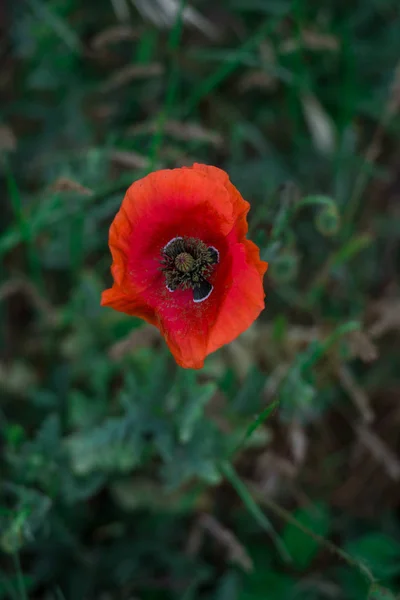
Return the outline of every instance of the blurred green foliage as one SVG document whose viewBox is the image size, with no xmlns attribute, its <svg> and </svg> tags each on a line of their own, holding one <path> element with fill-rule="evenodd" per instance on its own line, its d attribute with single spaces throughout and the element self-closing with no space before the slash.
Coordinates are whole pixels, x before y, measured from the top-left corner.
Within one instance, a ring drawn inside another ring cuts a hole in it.
<svg viewBox="0 0 400 600">
<path fill-rule="evenodd" d="M 253 600 L 394 599 L 400 590 L 399 328 L 400 320 L 399 111 L 400 7 L 396 0 L 234 0 L 183 2 L 160 0 L 27 0 L 0 6 L 0 176 L 2 216 L 0 224 L 1 283 L 0 288 L 0 599 L 81 600 Z M 177 368 L 155 331 L 137 320 L 99 307 L 100 293 L 110 282 L 107 230 L 128 185 L 153 168 L 182 166 L 196 161 L 223 167 L 251 205 L 250 234 L 271 266 L 266 277 L 267 307 L 256 324 L 231 345 L 209 357 L 201 373 Z"/>
</svg>

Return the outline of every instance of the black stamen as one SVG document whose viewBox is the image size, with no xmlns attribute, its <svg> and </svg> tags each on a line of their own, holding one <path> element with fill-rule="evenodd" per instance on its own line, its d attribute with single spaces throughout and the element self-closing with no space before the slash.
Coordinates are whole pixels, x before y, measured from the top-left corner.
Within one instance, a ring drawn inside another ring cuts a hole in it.
<svg viewBox="0 0 400 600">
<path fill-rule="evenodd" d="M 219 253 L 217 249 L 215 247 L 211 246 L 209 248 L 208 246 L 208 251 L 210 258 L 211 264 L 217 264 L 219 261 Z"/>
<path fill-rule="evenodd" d="M 211 294 L 213 287 L 208 281 L 204 280 L 197 286 L 193 289 L 193 298 L 194 302 L 201 302 L 204 300 Z"/>
</svg>

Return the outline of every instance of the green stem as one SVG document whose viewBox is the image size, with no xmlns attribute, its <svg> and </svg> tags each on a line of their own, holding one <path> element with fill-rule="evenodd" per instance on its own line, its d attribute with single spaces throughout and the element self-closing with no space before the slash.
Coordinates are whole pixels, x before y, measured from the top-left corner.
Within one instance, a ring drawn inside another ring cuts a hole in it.
<svg viewBox="0 0 400 600">
<path fill-rule="evenodd" d="M 19 600 L 17 593 L 14 589 L 8 578 L 5 575 L 4 577 L 2 572 L 0 572 L 0 582 L 1 586 L 3 586 L 6 592 L 9 596 L 11 600 Z"/>
<path fill-rule="evenodd" d="M 220 462 L 220 470 L 223 475 L 231 484 L 249 512 L 263 529 L 270 535 L 278 550 L 282 558 L 286 562 L 290 562 L 291 558 L 286 548 L 280 539 L 277 533 L 268 519 L 253 498 L 247 487 L 240 478 L 231 463 L 226 460 Z"/>
<path fill-rule="evenodd" d="M 19 556 L 18 552 L 16 552 L 12 555 L 17 577 L 17 582 L 20 595 L 21 599 L 24 600 L 28 600 L 24 583 L 23 574 L 22 570 Z"/>
<path fill-rule="evenodd" d="M 397 113 L 398 105 L 393 102 L 393 92 L 396 87 L 400 63 L 398 62 L 396 66 L 390 87 L 388 91 L 388 99 L 371 140 L 365 154 L 365 161 L 368 163 L 374 163 L 380 152 L 383 140 L 385 130 L 391 122 Z M 344 214 L 345 236 L 349 236 L 351 224 L 356 216 L 361 202 L 362 196 L 371 176 L 371 171 L 362 166 L 355 180 L 352 194 L 346 206 Z"/>
<path fill-rule="evenodd" d="M 150 159 L 149 172 L 153 171 L 157 162 L 158 153 L 162 143 L 164 134 L 165 124 L 174 102 L 178 85 L 179 75 L 179 69 L 176 59 L 174 55 L 179 46 L 181 36 L 183 21 L 183 12 L 186 4 L 186 0 L 180 0 L 180 4 L 176 20 L 168 41 L 168 48 L 171 54 L 171 63 L 168 81 L 167 83 L 165 103 L 159 114 L 150 155 Z"/>
<path fill-rule="evenodd" d="M 247 429 L 243 438 L 236 448 L 234 449 L 233 454 L 236 454 L 243 446 L 248 439 L 249 439 L 256 429 L 264 423 L 279 406 L 279 399 L 270 404 L 257 415 L 254 420 L 250 424 Z"/>
<path fill-rule="evenodd" d="M 324 548 L 344 561 L 351 567 L 357 569 L 360 573 L 368 582 L 370 584 L 376 583 L 376 579 L 372 573 L 364 564 L 353 557 L 330 541 L 317 534 L 301 523 L 287 510 L 263 494 L 252 485 L 252 492 L 260 503 L 264 505 L 278 516 L 284 521 L 293 525 L 307 535 L 308 535 Z"/>
</svg>

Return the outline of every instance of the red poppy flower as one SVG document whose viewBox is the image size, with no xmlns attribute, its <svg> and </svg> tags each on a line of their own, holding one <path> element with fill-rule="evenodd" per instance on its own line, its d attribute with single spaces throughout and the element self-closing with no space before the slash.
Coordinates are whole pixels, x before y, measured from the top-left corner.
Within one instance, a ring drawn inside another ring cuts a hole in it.
<svg viewBox="0 0 400 600">
<path fill-rule="evenodd" d="M 263 277 L 268 265 L 260 260 L 258 246 L 245 238 L 248 228 L 246 216 L 250 206 L 233 185 L 224 171 L 210 166 L 195 164 L 190 168 L 156 171 L 131 185 L 110 228 L 109 243 L 113 258 L 112 271 L 114 286 L 102 293 L 102 305 L 143 319 L 159 328 L 178 364 L 186 368 L 201 368 L 207 355 L 235 338 L 252 324 L 264 307 Z"/>
</svg>

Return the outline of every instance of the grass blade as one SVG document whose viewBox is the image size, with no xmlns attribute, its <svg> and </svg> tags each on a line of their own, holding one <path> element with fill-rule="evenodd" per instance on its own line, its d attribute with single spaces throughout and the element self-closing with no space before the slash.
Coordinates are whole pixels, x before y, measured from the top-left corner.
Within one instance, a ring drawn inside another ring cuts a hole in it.
<svg viewBox="0 0 400 600">
<path fill-rule="evenodd" d="M 233 454 L 236 454 L 243 446 L 246 442 L 256 430 L 260 426 L 264 423 L 277 408 L 280 402 L 277 400 L 268 405 L 250 424 L 243 438 L 234 451 Z"/>
<path fill-rule="evenodd" d="M 47 23 L 50 29 L 52 29 L 65 44 L 69 49 L 77 53 L 81 53 L 82 49 L 81 42 L 73 29 L 61 18 L 52 10 L 49 7 L 49 3 L 46 4 L 37 0 L 28 0 L 32 10 L 40 21 Z"/>
<path fill-rule="evenodd" d="M 223 64 L 213 73 L 196 87 L 194 91 L 187 101 L 182 110 L 183 116 L 188 116 L 194 110 L 201 100 L 216 88 L 228 77 L 234 72 L 241 62 L 244 53 L 254 48 L 260 43 L 274 30 L 284 17 L 286 13 L 272 19 L 270 18 L 265 19 L 254 35 L 249 38 L 246 42 L 235 51 L 230 61 Z"/>
<path fill-rule="evenodd" d="M 20 595 L 20 599 L 23 600 L 28 600 L 28 598 L 25 587 L 24 578 L 20 562 L 19 554 L 17 552 L 12 555 L 13 556 L 13 560 L 16 571 L 18 587 Z"/>
<path fill-rule="evenodd" d="M 220 464 L 220 470 L 223 475 L 231 484 L 243 502 L 243 503 L 249 512 L 263 529 L 269 534 L 282 558 L 286 562 L 290 562 L 291 559 L 284 545 L 272 525 L 256 502 L 247 488 L 238 475 L 231 463 L 227 461 L 222 461 Z"/>
<path fill-rule="evenodd" d="M 40 262 L 39 257 L 36 250 L 29 220 L 25 217 L 20 194 L 16 181 L 6 159 L 5 161 L 5 176 L 7 189 L 20 236 L 20 240 L 26 244 L 29 267 L 32 278 L 39 289 L 43 289 L 43 283 L 41 275 Z"/>
<path fill-rule="evenodd" d="M 149 172 L 153 171 L 156 165 L 158 153 L 162 143 L 165 128 L 165 124 L 173 106 L 176 94 L 179 77 L 179 68 L 174 55 L 179 46 L 183 25 L 183 13 L 186 4 L 186 0 L 181 0 L 175 23 L 170 35 L 168 42 L 168 48 L 172 57 L 166 91 L 165 103 L 159 115 L 150 155 L 150 159 Z"/>
</svg>

